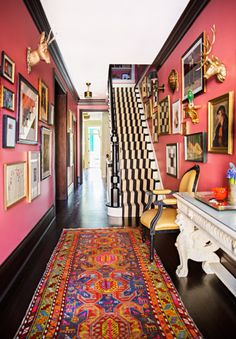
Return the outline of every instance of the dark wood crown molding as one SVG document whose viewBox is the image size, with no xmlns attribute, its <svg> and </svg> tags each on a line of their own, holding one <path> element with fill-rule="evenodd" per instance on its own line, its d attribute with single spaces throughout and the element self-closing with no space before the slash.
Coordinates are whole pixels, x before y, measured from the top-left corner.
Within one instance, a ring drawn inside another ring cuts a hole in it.
<svg viewBox="0 0 236 339">
<path fill-rule="evenodd" d="M 67 86 L 73 97 L 76 101 L 77 103 L 79 100 L 79 96 L 73 84 L 65 65 L 62 55 L 58 46 L 57 42 L 54 40 L 51 45 L 50 43 L 49 49 L 50 53 Z M 41 2 L 38 0 L 23 0 L 39 32 L 45 31 L 48 34 L 51 28 L 43 8 Z"/>
<path fill-rule="evenodd" d="M 179 19 L 170 34 L 157 56 L 153 62 L 153 64 L 158 70 L 163 64 L 178 44 L 194 22 L 201 12 L 209 2 L 211 0 L 190 0 L 187 6 Z"/>
</svg>

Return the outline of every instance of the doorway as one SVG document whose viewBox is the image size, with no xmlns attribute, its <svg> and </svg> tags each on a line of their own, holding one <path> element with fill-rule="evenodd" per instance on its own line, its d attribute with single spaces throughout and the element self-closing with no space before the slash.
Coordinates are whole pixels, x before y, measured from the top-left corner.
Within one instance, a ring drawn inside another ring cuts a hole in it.
<svg viewBox="0 0 236 339">
<path fill-rule="evenodd" d="M 92 126 L 93 127 L 88 127 L 88 144 L 89 142 L 88 151 L 88 168 L 100 168 L 101 156 L 101 129 L 100 127 Z"/>
</svg>

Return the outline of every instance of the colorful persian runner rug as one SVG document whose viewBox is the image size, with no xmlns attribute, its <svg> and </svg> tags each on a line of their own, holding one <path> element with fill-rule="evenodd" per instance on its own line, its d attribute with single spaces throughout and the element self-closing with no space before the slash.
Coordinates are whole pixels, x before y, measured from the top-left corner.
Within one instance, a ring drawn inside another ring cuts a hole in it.
<svg viewBox="0 0 236 339">
<path fill-rule="evenodd" d="M 48 264 L 47 268 L 35 294 L 26 315 L 15 338 L 57 338 L 61 339 L 80 338 L 105 338 L 109 339 L 142 338 L 201 338 L 201 335 L 184 308 L 170 279 L 157 256 L 151 265 L 149 261 L 149 249 L 147 245 L 142 243 L 140 230 L 132 228 L 111 228 L 107 229 L 73 229 L 63 230 L 61 237 Z"/>
</svg>

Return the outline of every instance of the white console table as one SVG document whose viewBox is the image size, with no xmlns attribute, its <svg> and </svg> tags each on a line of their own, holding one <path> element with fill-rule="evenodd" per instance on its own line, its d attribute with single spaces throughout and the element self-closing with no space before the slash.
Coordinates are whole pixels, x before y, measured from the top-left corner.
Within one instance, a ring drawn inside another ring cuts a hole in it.
<svg viewBox="0 0 236 339">
<path fill-rule="evenodd" d="M 174 195 L 177 200 L 178 212 L 176 222 L 180 227 L 180 233 L 177 238 L 176 242 L 176 246 L 178 250 L 180 260 L 180 264 L 177 268 L 176 273 L 179 277 L 186 277 L 188 274 L 188 259 L 191 259 L 195 261 L 202 262 L 202 269 L 208 274 L 215 273 L 218 277 L 236 297 L 236 278 L 220 263 L 220 259 L 215 252 L 220 248 L 236 261 L 236 210 L 226 211 L 218 211 L 199 201 L 194 198 L 194 194 L 188 193 L 175 193 Z"/>
</svg>

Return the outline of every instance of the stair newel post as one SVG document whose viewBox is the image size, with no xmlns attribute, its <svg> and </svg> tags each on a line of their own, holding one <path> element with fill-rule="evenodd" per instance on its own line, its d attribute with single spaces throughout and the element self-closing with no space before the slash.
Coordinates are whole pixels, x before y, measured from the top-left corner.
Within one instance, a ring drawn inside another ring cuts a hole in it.
<svg viewBox="0 0 236 339">
<path fill-rule="evenodd" d="M 117 129 L 116 112 L 113 105 L 114 101 L 113 94 L 112 82 L 111 65 L 109 68 L 108 85 L 108 89 L 110 101 L 110 105 L 111 125 L 112 132 L 111 135 L 112 155 L 111 188 L 111 207 L 120 207 L 120 199 L 119 178 L 119 147 Z"/>
</svg>

